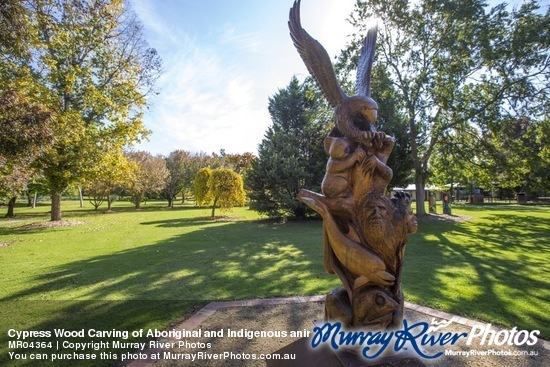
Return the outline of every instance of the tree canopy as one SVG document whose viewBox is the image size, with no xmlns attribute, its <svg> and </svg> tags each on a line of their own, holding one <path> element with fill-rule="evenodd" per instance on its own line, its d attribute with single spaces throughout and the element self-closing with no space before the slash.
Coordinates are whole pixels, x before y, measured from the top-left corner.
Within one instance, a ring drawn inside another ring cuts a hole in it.
<svg viewBox="0 0 550 367">
<path fill-rule="evenodd" d="M 212 202 L 212 196 L 210 187 L 211 183 L 212 170 L 208 167 L 204 167 L 199 169 L 196 175 L 194 182 L 194 193 L 196 202 L 198 206 L 206 206 Z"/>
<path fill-rule="evenodd" d="M 275 218 L 288 217 L 304 217 L 308 210 L 303 204 L 296 200 L 296 196 L 300 189 L 306 187 L 310 189 L 319 191 L 323 177 L 327 156 L 323 149 L 323 140 L 328 132 L 326 120 L 320 119 L 318 113 L 319 102 L 316 98 L 310 86 L 299 82 L 294 76 L 287 87 L 279 90 L 269 101 L 268 109 L 273 123 L 268 129 L 258 149 L 259 155 L 258 159 L 254 160 L 246 181 L 248 187 L 251 191 L 250 196 L 254 203 L 254 209 Z"/>
<path fill-rule="evenodd" d="M 447 0 L 410 2 L 405 0 L 390 1 L 375 0 L 367 2 L 358 2 L 351 20 L 358 33 L 349 48 L 357 50 L 369 19 L 378 17 L 380 29 L 377 46 L 377 63 L 383 64 L 387 69 L 398 98 L 408 134 L 415 177 L 418 214 L 424 214 L 424 186 L 430 174 L 430 159 L 436 147 L 444 141 L 473 133 L 481 141 L 487 138 L 491 125 L 507 119 L 529 117 L 540 122 L 541 107 L 548 102 L 549 33 L 536 30 L 548 29 L 549 15 L 538 12 L 539 6 L 535 1 L 530 1 L 509 12 L 504 4 L 488 9 L 484 1 L 478 0 L 453 1 Z M 478 148 L 478 157 L 488 153 Z"/>
<path fill-rule="evenodd" d="M 54 137 L 50 128 L 51 114 L 41 106 L 30 102 L 25 96 L 11 90 L 0 91 L 0 201 L 9 202 L 7 216 L 14 216 L 13 205 L 17 196 L 25 189 L 32 176 L 36 171 L 34 164 L 38 156 L 54 142 Z"/>
<path fill-rule="evenodd" d="M 174 201 L 179 193 L 183 190 L 190 175 L 189 169 L 191 168 L 191 157 L 190 153 L 182 150 L 177 150 L 172 152 L 165 158 L 166 166 L 170 173 L 167 181 L 161 193 L 164 198 L 168 201 L 168 206 L 173 208 Z"/>
<path fill-rule="evenodd" d="M 211 216 L 215 217 L 215 210 L 218 206 L 223 212 L 237 206 L 241 206 L 245 204 L 246 196 L 244 189 L 242 176 L 232 170 L 221 168 L 212 169 L 205 167 L 199 170 L 195 179 L 195 198 L 199 206 L 212 206 L 212 212 Z"/>
<path fill-rule="evenodd" d="M 244 190 L 242 176 L 230 169 L 214 169 L 210 178 L 210 188 L 212 200 L 212 212 L 211 216 L 215 217 L 215 210 L 218 205 L 221 211 L 226 211 L 236 206 L 244 206 L 246 199 L 246 194 Z"/>
<path fill-rule="evenodd" d="M 140 209 L 141 202 L 143 201 L 147 194 L 158 194 L 165 187 L 165 183 L 169 177 L 170 172 L 166 166 L 164 158 L 160 155 L 154 156 L 148 152 L 142 151 L 126 152 L 127 159 L 135 164 L 135 171 L 130 180 L 126 183 L 127 188 L 131 195 L 131 200 L 134 204 L 136 209 Z"/>
<path fill-rule="evenodd" d="M 60 200 L 62 192 L 69 186 L 83 180 L 91 179 L 95 173 L 91 167 L 98 167 L 106 152 L 115 151 L 121 152 L 124 147 L 139 140 L 149 132 L 142 125 L 141 112 L 161 70 L 161 61 L 156 51 L 148 46 L 143 36 L 142 27 L 134 13 L 127 8 L 123 0 L 33 0 L 19 4 L 12 2 L 10 9 L 17 10 L 10 24 L 20 24 L 24 29 L 18 32 L 25 36 L 0 57 L 1 90 L 11 89 L 20 91 L 42 105 L 53 114 L 51 127 L 56 139 L 52 147 L 40 155 L 40 162 L 52 196 L 51 220 L 61 220 Z M 13 36 L 12 25 L 0 30 Z"/>
</svg>

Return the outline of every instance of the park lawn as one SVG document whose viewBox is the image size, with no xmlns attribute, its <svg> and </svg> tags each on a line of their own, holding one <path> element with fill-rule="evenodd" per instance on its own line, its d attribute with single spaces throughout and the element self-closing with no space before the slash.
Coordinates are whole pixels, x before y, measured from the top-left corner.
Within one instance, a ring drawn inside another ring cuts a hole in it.
<svg viewBox="0 0 550 367">
<path fill-rule="evenodd" d="M 8 245 L 0 248 L 0 358 L 0 365 L 6 365 L 6 330 L 10 328 L 21 330 L 51 330 L 55 328 L 113 330 L 163 329 L 196 307 L 211 301 L 274 297 L 295 294 L 319 294 L 339 283 L 336 279 L 324 273 L 322 262 L 320 222 L 274 224 L 261 221 L 258 214 L 245 208 L 238 208 L 215 220 L 209 219 L 210 209 L 199 209 L 188 206 L 176 209 L 165 208 L 165 203 L 150 203 L 137 212 L 123 203 L 117 203 L 114 214 L 103 214 L 77 208 L 77 202 L 63 202 L 64 220 L 74 225 L 48 228 L 47 206 L 34 209 L 17 208 L 18 217 L 12 220 L 0 219 L 0 242 Z"/>
<path fill-rule="evenodd" d="M 16 208 L 17 219 L 0 219 L 0 365 L 31 365 L 7 360 L 5 333 L 10 328 L 21 330 L 52 330 L 56 328 L 110 330 L 162 329 L 209 301 L 300 295 L 322 294 L 340 283 L 336 277 L 326 274 L 323 267 L 320 221 L 292 222 L 280 224 L 263 221 L 256 213 L 245 208 L 238 208 L 215 220 L 209 219 L 210 210 L 186 206 L 173 209 L 165 208 L 163 203 L 148 203 L 142 211 L 135 211 L 126 203 L 115 203 L 114 214 L 95 213 L 90 207 L 78 208 L 77 202 L 63 202 L 64 216 L 70 226 L 53 227 L 47 226 L 47 206 L 34 209 Z M 404 291 L 407 300 L 500 325 L 522 329 L 539 329 L 547 339 L 550 335 L 547 311 L 550 304 L 549 278 L 550 208 L 529 206 L 456 206 L 453 213 L 471 217 L 466 223 L 421 222 L 418 233 L 411 236 L 407 249 L 404 277 Z"/>
<path fill-rule="evenodd" d="M 550 325 L 548 313 L 550 306 L 550 223 L 550 206 L 488 205 L 473 206 L 465 205 L 455 207 L 452 213 L 472 217 L 464 223 L 443 223 L 421 222 L 418 233 L 411 237 L 407 251 L 404 275 L 404 289 L 407 300 L 506 327 L 518 326 L 518 329 L 540 330 L 545 339 L 550 337 Z"/>
</svg>

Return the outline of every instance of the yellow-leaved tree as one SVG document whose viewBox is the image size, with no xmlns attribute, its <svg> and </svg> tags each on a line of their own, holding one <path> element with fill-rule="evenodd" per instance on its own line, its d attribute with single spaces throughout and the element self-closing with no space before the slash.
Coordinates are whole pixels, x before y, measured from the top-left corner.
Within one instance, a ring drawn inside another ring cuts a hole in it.
<svg viewBox="0 0 550 367">
<path fill-rule="evenodd" d="M 204 206 L 212 204 L 212 212 L 211 216 L 215 217 L 215 210 L 218 206 L 221 211 L 226 211 L 236 206 L 244 206 L 246 199 L 246 194 L 244 189 L 242 176 L 230 169 L 216 169 L 212 170 L 208 168 L 202 168 L 197 174 L 195 182 L 195 196 L 199 206 Z"/>
<path fill-rule="evenodd" d="M 0 90 L 13 90 L 27 97 L 30 103 L 36 103 L 51 113 L 50 129 L 55 137 L 54 142 L 35 160 L 48 184 L 49 192 L 52 198 L 51 221 L 61 221 L 61 196 L 68 187 L 97 179 L 98 168 L 104 165 L 104 156 L 115 149 L 118 155 L 125 148 L 139 141 L 150 132 L 142 124 L 142 112 L 161 72 L 161 60 L 156 51 L 148 45 L 143 34 L 143 27 L 135 15 L 123 0 L 56 0 L 25 1 L 7 0 L 4 5 L 9 22 L 7 29 L 4 23 L 0 27 Z"/>
<path fill-rule="evenodd" d="M 213 199 L 212 212 L 211 216 L 215 217 L 215 209 L 218 205 L 221 211 L 226 211 L 236 206 L 242 206 L 245 204 L 246 196 L 244 189 L 242 176 L 229 169 L 217 169 L 212 171 L 210 187 Z"/>
<path fill-rule="evenodd" d="M 84 188 L 90 202 L 96 210 L 106 199 L 107 203 L 107 212 L 111 211 L 112 204 L 116 197 L 113 193 L 118 189 L 125 186 L 130 182 L 136 181 L 136 175 L 138 171 L 137 163 L 133 161 L 129 161 L 121 151 L 113 150 L 105 154 L 100 162 L 95 168 L 97 172 L 93 175 L 94 179 L 83 182 Z"/>
<path fill-rule="evenodd" d="M 200 168 L 195 177 L 194 190 L 195 200 L 198 206 L 206 206 L 210 204 L 212 200 L 210 189 L 210 179 L 212 175 L 212 171 L 209 167 Z"/>
</svg>

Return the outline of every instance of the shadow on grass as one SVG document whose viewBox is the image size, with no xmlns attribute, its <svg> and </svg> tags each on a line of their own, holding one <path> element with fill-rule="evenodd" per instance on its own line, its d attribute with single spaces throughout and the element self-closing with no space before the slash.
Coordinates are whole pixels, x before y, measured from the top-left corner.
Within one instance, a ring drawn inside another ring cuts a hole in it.
<svg viewBox="0 0 550 367">
<path fill-rule="evenodd" d="M 508 209 L 511 211 L 529 212 L 535 210 L 548 210 L 549 205 L 544 203 L 536 204 L 531 204 L 519 205 L 512 203 L 494 203 L 486 202 L 488 203 L 478 204 L 460 203 L 452 205 L 453 209 L 459 208 L 463 208 L 469 211 L 486 211 L 494 208 L 500 210 Z"/>
<path fill-rule="evenodd" d="M 153 201 L 148 205 L 143 203 L 140 209 L 135 209 L 135 206 L 124 203 L 121 205 L 113 205 L 112 210 L 108 212 L 106 204 L 104 204 L 96 210 L 89 204 L 84 207 L 80 208 L 74 206 L 70 208 L 62 207 L 62 217 L 64 221 L 68 216 L 74 219 L 75 217 L 84 218 L 91 215 L 97 215 L 101 214 L 108 215 L 114 215 L 122 213 L 149 212 L 176 211 L 204 211 L 204 209 L 190 204 L 183 205 L 177 204 L 172 207 L 168 207 L 167 203 L 162 203 L 157 201 Z M 18 222 L 24 220 L 31 220 L 50 221 L 50 211 L 51 205 L 46 203 L 37 204 L 36 208 L 32 209 L 28 206 L 21 203 L 17 203 L 15 209 L 15 217 L 9 218 L 4 217 L 2 213 L 2 209 L 8 209 L 0 207 L 0 223 Z"/>
<path fill-rule="evenodd" d="M 144 328 L 164 328 L 193 307 L 214 300 L 228 300 L 325 293 L 328 289 L 339 284 L 337 278 L 324 273 L 322 254 L 320 222 L 287 223 L 283 225 L 253 222 L 217 222 L 202 218 L 184 218 L 140 223 L 145 226 L 168 228 L 181 227 L 182 233 L 163 241 L 106 255 L 68 263 L 51 269 L 49 273 L 35 280 L 39 285 L 0 300 L 0 317 L 9 328 L 8 319 L 27 330 L 52 330 L 56 328 L 111 330 L 138 330 Z M 549 305 L 548 260 L 549 227 L 538 217 L 529 215 L 521 209 L 516 212 L 492 215 L 487 223 L 422 223 L 418 234 L 411 237 L 407 251 L 404 278 L 405 296 L 418 302 L 454 313 L 520 329 L 539 329 L 547 339 L 550 334 L 547 311 Z M 0 365 L 43 366 L 48 364 L 28 361 L 15 362 L 7 360 L 7 355 L 3 350 L 0 354 Z M 56 293 L 65 295 L 66 301 L 43 301 L 57 297 Z M 52 364 L 56 366 L 72 366 L 74 362 Z M 0 330 L 0 337 L 6 336 L 5 330 Z M 89 366 L 99 366 L 98 362 L 90 362 Z M 5 348 L 6 342 L 1 340 L 0 347 Z"/>
<path fill-rule="evenodd" d="M 142 223 L 146 226 L 175 227 L 189 227 L 192 231 L 149 245 L 56 266 L 35 281 L 40 284 L 0 300 L 0 312 L 4 325 L 10 329 L 10 321 L 17 325 L 25 325 L 24 330 L 52 330 L 56 328 L 110 330 L 136 330 L 155 327 L 162 329 L 185 313 L 194 305 L 201 305 L 213 300 L 229 300 L 323 293 L 336 284 L 335 278 L 323 272 L 320 222 L 281 225 L 250 222 L 216 222 L 203 219 L 189 218 Z M 0 365 L 26 366 L 47 365 L 30 361 L 9 361 L 4 350 L 0 355 Z M 78 366 L 99 366 L 98 361 L 87 363 L 79 361 Z M 74 361 L 65 363 L 52 363 L 56 366 L 74 365 Z M 0 347 L 4 349 L 8 342 L 2 341 Z M 7 330 L 0 330 L 0 335 L 5 336 Z M 67 300 L 47 300 L 63 298 Z"/>
<path fill-rule="evenodd" d="M 404 279 L 405 294 L 428 305 L 458 314 L 511 328 L 516 326 L 520 329 L 541 330 L 541 337 L 550 338 L 550 325 L 547 311 L 550 306 L 550 286 L 548 277 L 550 260 L 549 255 L 550 227 L 539 217 L 512 213 L 491 215 L 489 223 L 482 224 L 464 223 L 422 223 L 418 234 L 413 236 L 407 249 Z M 523 207 L 517 211 L 523 212 Z"/>
<path fill-rule="evenodd" d="M 49 221 L 49 213 L 22 213 L 13 218 L 0 218 L 0 236 L 13 234 L 22 235 L 39 233 L 45 230 L 62 230 L 68 227 L 86 224 L 86 218 L 101 215 L 113 216 L 122 215 L 129 215 L 139 212 L 179 211 L 204 213 L 204 208 L 186 206 L 173 208 L 152 206 L 144 210 L 137 210 L 132 207 L 122 207 L 108 213 L 101 210 L 95 211 L 92 209 L 85 209 L 69 211 L 64 211 L 62 221 L 56 222 Z M 208 217 L 193 217 L 188 219 L 195 224 L 211 222 L 214 221 Z"/>
</svg>

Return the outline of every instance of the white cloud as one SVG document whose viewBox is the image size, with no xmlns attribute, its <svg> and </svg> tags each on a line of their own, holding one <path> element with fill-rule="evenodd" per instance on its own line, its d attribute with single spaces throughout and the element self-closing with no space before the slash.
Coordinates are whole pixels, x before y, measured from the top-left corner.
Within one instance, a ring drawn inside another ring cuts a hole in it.
<svg viewBox="0 0 550 367">
<path fill-rule="evenodd" d="M 227 26 L 221 37 L 221 42 L 233 45 L 238 49 L 253 52 L 259 52 L 261 48 L 261 38 L 259 34 L 255 32 L 246 32 L 242 33 L 238 31 L 235 27 Z"/>
<path fill-rule="evenodd" d="M 181 51 L 172 53 L 164 62 L 165 73 L 158 81 L 161 94 L 152 107 L 154 120 L 148 119 L 154 126 L 154 134 L 144 147 L 155 147 L 155 142 L 161 143 L 154 150 L 161 149 L 164 154 L 176 149 L 182 149 L 196 151 L 218 151 L 223 148 L 230 152 L 255 151 L 263 130 L 258 132 L 252 122 L 257 123 L 259 119 L 270 120 L 254 106 L 254 85 L 250 75 L 240 68 L 227 66 L 222 56 L 207 46 L 202 46 L 190 40 L 181 45 Z"/>
<path fill-rule="evenodd" d="M 293 74 L 304 76 L 308 73 L 291 42 L 286 24 L 288 9 L 281 9 L 280 22 L 276 21 L 277 29 L 244 27 L 226 21 L 223 25 L 205 24 L 193 31 L 192 22 L 172 23 L 166 14 L 159 14 L 164 9 L 159 3 L 146 0 L 132 0 L 133 5 L 145 27 L 150 44 L 158 50 L 163 60 L 164 72 L 157 85 L 161 94 L 154 98 L 149 112 L 145 116 L 146 127 L 154 131 L 149 141 L 135 148 L 166 155 L 177 148 L 192 151 L 218 152 L 222 148 L 229 153 L 255 152 L 271 122 L 267 109 L 268 97 L 276 93 L 277 89 L 286 86 Z M 353 0 L 341 1 L 327 1 L 331 7 L 316 6 L 316 1 L 306 1 L 302 4 L 303 26 L 326 47 L 330 55 L 336 55 L 344 45 L 346 35 L 350 33 L 342 24 L 353 7 Z M 241 20 L 246 24 L 247 18 Z"/>
</svg>

